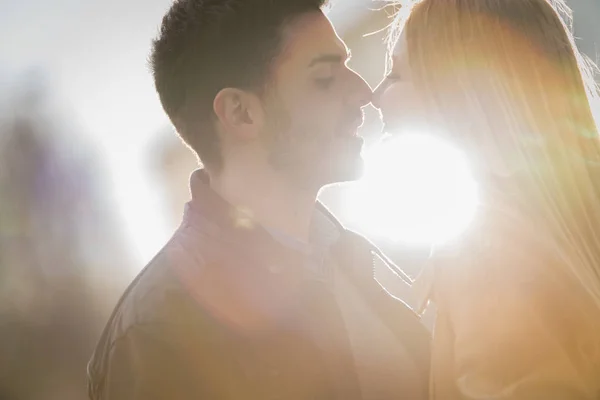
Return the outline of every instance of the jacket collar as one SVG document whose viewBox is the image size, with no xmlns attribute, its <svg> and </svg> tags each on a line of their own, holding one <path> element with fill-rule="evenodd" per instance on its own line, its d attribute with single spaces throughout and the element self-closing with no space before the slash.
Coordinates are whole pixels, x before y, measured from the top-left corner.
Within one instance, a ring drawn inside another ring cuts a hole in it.
<svg viewBox="0 0 600 400">
<path fill-rule="evenodd" d="M 283 245 L 273 238 L 271 234 L 260 225 L 253 221 L 242 211 L 227 202 L 211 189 L 207 172 L 201 169 L 193 172 L 190 179 L 190 184 L 192 199 L 186 206 L 184 214 L 184 224 L 189 224 L 205 233 L 224 238 L 243 248 L 248 249 L 253 252 L 264 250 L 278 260 L 284 260 L 290 262 L 303 259 L 298 252 Z M 348 268 L 350 273 L 356 273 L 364 277 L 374 278 L 373 261 L 374 254 L 378 257 L 403 280 L 411 286 L 412 281 L 409 277 L 372 243 L 360 235 L 345 228 L 342 224 L 321 202 L 316 201 L 316 212 L 320 212 L 339 232 L 338 239 L 332 244 L 331 249 L 332 254 L 341 267 Z"/>
</svg>

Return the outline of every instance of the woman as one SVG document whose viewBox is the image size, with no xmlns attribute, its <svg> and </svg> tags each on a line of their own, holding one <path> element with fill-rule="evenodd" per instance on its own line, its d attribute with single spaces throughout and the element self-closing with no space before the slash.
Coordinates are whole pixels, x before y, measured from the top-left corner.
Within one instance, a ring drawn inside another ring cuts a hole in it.
<svg viewBox="0 0 600 400">
<path fill-rule="evenodd" d="M 422 0 L 400 19 L 404 28 L 393 30 L 393 67 L 375 92 L 374 105 L 380 109 L 388 129 L 401 130 L 414 125 L 441 135 L 462 147 L 470 158 L 481 189 L 481 205 L 476 220 L 453 250 L 435 256 L 429 296 L 438 309 L 433 347 L 431 396 L 436 399 L 600 399 L 600 145 L 591 105 L 593 95 L 589 77 L 569 31 L 558 12 L 568 14 L 564 3 L 553 0 L 474 0 Z"/>
</svg>

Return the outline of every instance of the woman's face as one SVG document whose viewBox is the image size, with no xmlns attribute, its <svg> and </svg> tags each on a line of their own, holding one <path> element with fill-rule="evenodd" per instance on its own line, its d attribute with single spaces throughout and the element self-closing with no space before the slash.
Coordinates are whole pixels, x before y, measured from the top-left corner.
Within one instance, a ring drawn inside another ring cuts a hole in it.
<svg viewBox="0 0 600 400">
<path fill-rule="evenodd" d="M 392 57 L 392 66 L 384 78 L 375 90 L 372 100 L 372 104 L 379 109 L 383 120 L 385 132 L 393 134 L 398 133 L 429 133 L 438 134 L 446 132 L 443 126 L 438 126 L 432 122 L 422 97 L 413 82 L 413 75 L 409 61 L 408 46 L 406 31 L 403 31 L 394 47 Z M 467 114 L 462 116 L 465 120 L 465 128 L 460 137 L 451 137 L 444 134 L 444 139 L 449 139 L 467 152 L 472 162 L 476 163 L 478 169 L 486 170 L 499 175 L 507 175 L 508 171 L 497 150 L 496 145 L 489 136 L 477 137 L 469 134 L 470 122 L 475 115 Z"/>
<path fill-rule="evenodd" d="M 405 31 L 403 31 L 394 47 L 391 67 L 384 78 L 375 90 L 372 102 L 373 105 L 380 110 L 385 127 L 385 131 L 390 133 L 407 131 L 418 129 L 418 126 L 422 125 L 423 121 L 420 117 L 423 114 L 422 105 L 417 92 L 412 82 L 412 76 L 409 62 L 407 41 Z"/>
</svg>

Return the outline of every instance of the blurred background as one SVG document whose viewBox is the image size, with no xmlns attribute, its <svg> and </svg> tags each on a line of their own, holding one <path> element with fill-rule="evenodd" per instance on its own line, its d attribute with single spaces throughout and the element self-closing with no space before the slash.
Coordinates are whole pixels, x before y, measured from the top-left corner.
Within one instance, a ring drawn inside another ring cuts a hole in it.
<svg viewBox="0 0 600 400">
<path fill-rule="evenodd" d="M 0 197 L 0 400 L 41 399 L 86 399 L 85 367 L 104 323 L 123 289 L 167 240 L 180 221 L 184 203 L 189 199 L 188 176 L 197 166 L 195 158 L 178 140 L 161 109 L 147 65 L 150 44 L 170 0 L 56 0 L 50 3 L 38 0 L 0 1 Z M 371 0 L 337 0 L 329 15 L 354 55 L 350 65 L 375 87 L 385 71 L 384 27 L 390 23 L 391 9 Z M 431 236 L 424 235 L 415 241 L 418 218 L 398 235 L 391 234 L 366 211 L 380 206 L 364 201 L 347 201 L 360 198 L 352 185 L 327 188 L 320 197 L 349 227 L 365 233 L 411 275 L 415 275 L 430 249 Z M 595 62 L 600 53 L 600 0 L 570 0 L 578 47 Z M 401 200 L 410 192 L 425 193 L 449 205 L 449 198 L 465 199 L 442 187 L 446 192 L 419 191 L 428 174 L 413 179 L 389 181 Z M 368 153 L 382 135 L 376 110 L 368 109 L 366 122 L 362 130 Z M 380 279 L 394 292 L 393 280 L 382 271 Z M 407 156 L 404 167 L 420 161 Z M 400 213 L 394 224 L 408 216 Z M 400 210 L 409 206 L 394 204 Z"/>
</svg>

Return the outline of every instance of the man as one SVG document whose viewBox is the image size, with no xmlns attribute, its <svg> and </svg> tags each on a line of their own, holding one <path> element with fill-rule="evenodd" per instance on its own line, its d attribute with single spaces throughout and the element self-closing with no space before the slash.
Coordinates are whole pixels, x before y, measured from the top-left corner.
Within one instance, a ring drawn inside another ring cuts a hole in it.
<svg viewBox="0 0 600 400">
<path fill-rule="evenodd" d="M 193 172 L 190 183 L 192 195 L 179 230 L 127 290 L 110 320 L 88 368 L 90 396 L 93 400 L 144 399 L 426 399 L 429 337 L 416 315 L 403 303 L 390 296 L 373 278 L 374 263 L 387 261 L 368 241 L 345 229 L 316 199 L 319 189 L 328 184 L 356 179 L 360 174 L 362 140 L 356 135 L 363 118 L 361 109 L 370 102 L 371 91 L 364 81 L 345 65 L 350 54 L 322 12 L 322 0 L 176 0 L 164 18 L 151 58 L 156 87 L 163 106 L 182 139 L 196 152 L 206 169 Z"/>
</svg>

